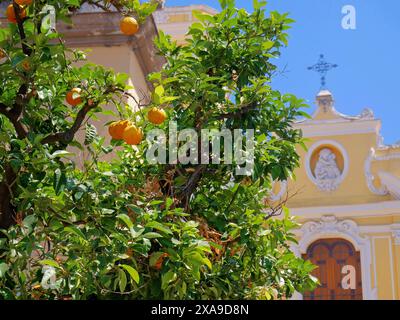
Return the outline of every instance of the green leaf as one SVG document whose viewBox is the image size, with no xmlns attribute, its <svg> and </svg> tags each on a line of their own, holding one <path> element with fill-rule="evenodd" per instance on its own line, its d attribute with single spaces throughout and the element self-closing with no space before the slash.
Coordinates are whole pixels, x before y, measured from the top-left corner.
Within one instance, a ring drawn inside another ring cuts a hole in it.
<svg viewBox="0 0 400 320">
<path fill-rule="evenodd" d="M 33 229 L 32 225 L 38 220 L 36 216 L 34 215 L 29 215 L 24 218 L 23 223 L 24 227 L 27 228 L 29 233 L 33 231 Z"/>
<path fill-rule="evenodd" d="M 212 23 L 213 21 L 214 23 L 214 17 L 211 15 L 198 10 L 193 10 L 192 13 L 194 18 L 202 22 L 206 22 L 207 21 Z"/>
<path fill-rule="evenodd" d="M 20 159 L 12 159 L 10 162 L 10 164 L 13 170 L 17 173 L 20 169 L 22 167 L 23 163 Z"/>
<path fill-rule="evenodd" d="M 173 205 L 174 201 L 173 199 L 168 197 L 166 200 L 166 210 L 167 210 Z"/>
<path fill-rule="evenodd" d="M 6 273 L 9 269 L 9 265 L 5 263 L 0 263 L 0 278 L 5 276 Z"/>
<path fill-rule="evenodd" d="M 165 290 L 171 282 L 175 281 L 177 278 L 177 274 L 173 271 L 171 270 L 166 273 L 162 275 L 161 281 L 162 285 L 161 286 L 163 290 Z"/>
<path fill-rule="evenodd" d="M 120 214 L 116 216 L 116 217 L 124 222 L 129 229 L 132 229 L 133 228 L 133 224 L 129 216 L 125 214 Z"/>
<path fill-rule="evenodd" d="M 164 94 L 165 90 L 163 86 L 161 85 L 157 86 L 155 89 L 155 93 L 160 97 L 162 97 Z"/>
<path fill-rule="evenodd" d="M 275 42 L 273 41 L 269 41 L 271 40 L 264 42 L 262 44 L 262 49 L 264 50 L 268 50 L 272 48 L 274 46 Z"/>
<path fill-rule="evenodd" d="M 56 261 L 48 259 L 46 259 L 38 262 L 43 265 L 48 265 L 56 268 L 60 268 L 60 266 Z"/>
<path fill-rule="evenodd" d="M 56 195 L 58 195 L 64 190 L 66 182 L 66 176 L 64 171 L 62 171 L 58 168 L 57 168 L 54 173 L 53 183 L 53 187 L 55 191 Z"/>
<path fill-rule="evenodd" d="M 91 144 L 96 138 L 97 136 L 97 130 L 95 126 L 91 124 L 87 123 L 85 129 L 85 137 L 84 144 L 87 145 Z"/>
<path fill-rule="evenodd" d="M 125 264 L 123 264 L 119 266 L 123 268 L 129 273 L 129 274 L 132 279 L 138 284 L 140 280 L 139 273 L 138 274 L 137 270 L 130 266 Z"/>
<path fill-rule="evenodd" d="M 210 270 L 212 269 L 212 265 L 209 259 L 205 257 L 204 257 L 198 252 L 193 252 L 186 256 L 187 262 L 191 264 L 192 265 L 207 265 L 207 266 Z"/>
<path fill-rule="evenodd" d="M 152 221 L 146 224 L 147 229 L 148 228 L 153 228 L 168 234 L 172 234 L 173 232 L 166 226 L 156 221 Z"/>
<path fill-rule="evenodd" d="M 78 228 L 75 226 L 71 226 L 73 225 L 66 227 L 65 226 L 64 231 L 67 232 L 72 233 L 85 240 L 86 240 L 86 238 L 82 231 Z"/>
<path fill-rule="evenodd" d="M 155 232 L 150 232 L 146 233 L 140 236 L 140 238 L 145 238 L 149 239 L 158 238 L 164 237 L 160 234 Z"/>
<path fill-rule="evenodd" d="M 52 159 L 58 157 L 75 156 L 75 154 L 71 152 L 64 150 L 58 150 L 54 152 L 50 157 Z"/>
<path fill-rule="evenodd" d="M 160 102 L 162 104 L 171 102 L 176 100 L 180 98 L 179 97 L 173 96 L 169 96 L 167 97 L 161 97 Z"/>
<path fill-rule="evenodd" d="M 118 275 L 119 283 L 118 281 L 120 292 L 125 292 L 125 290 L 127 282 L 127 278 L 125 273 L 122 269 L 118 269 Z"/>
</svg>

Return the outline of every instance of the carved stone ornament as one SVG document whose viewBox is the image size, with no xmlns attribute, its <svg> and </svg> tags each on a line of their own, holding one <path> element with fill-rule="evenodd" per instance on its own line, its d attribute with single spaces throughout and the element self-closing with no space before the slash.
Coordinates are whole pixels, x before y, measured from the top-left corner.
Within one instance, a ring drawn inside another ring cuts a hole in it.
<svg viewBox="0 0 400 320">
<path fill-rule="evenodd" d="M 373 109 L 368 108 L 364 108 L 361 113 L 359 117 L 362 119 L 374 119 L 374 114 L 372 110 Z"/>
<path fill-rule="evenodd" d="M 323 148 L 319 153 L 319 157 L 314 170 L 314 175 L 316 184 L 318 188 L 324 191 L 332 191 L 336 189 L 340 183 L 342 174 L 336 163 L 336 157 L 334 153 L 328 148 Z"/>
<path fill-rule="evenodd" d="M 314 234 L 338 233 L 338 234 L 342 233 L 347 234 L 358 234 L 358 226 L 354 221 L 350 220 L 346 220 L 340 221 L 334 216 L 322 216 L 320 221 L 316 222 L 312 221 L 304 224 L 301 229 L 304 237 Z"/>
</svg>

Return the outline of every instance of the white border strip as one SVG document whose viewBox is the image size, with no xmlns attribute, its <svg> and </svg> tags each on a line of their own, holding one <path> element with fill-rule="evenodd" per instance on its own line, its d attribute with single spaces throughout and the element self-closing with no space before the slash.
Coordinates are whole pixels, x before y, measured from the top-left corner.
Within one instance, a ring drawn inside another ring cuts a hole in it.
<svg viewBox="0 0 400 320">
<path fill-rule="evenodd" d="M 324 215 L 334 215 L 338 217 L 364 217 L 394 215 L 400 215 L 400 200 L 396 200 L 392 201 L 387 201 L 364 204 L 345 205 L 333 206 L 290 208 L 291 216 L 297 216 L 302 217 L 310 219 L 319 218 Z"/>
</svg>

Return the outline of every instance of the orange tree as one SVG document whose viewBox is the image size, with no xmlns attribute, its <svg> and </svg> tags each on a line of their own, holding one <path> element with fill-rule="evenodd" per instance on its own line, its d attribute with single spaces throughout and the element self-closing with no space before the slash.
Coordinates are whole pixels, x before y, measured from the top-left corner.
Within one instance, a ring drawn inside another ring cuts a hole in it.
<svg viewBox="0 0 400 320">
<path fill-rule="evenodd" d="M 41 25 L 42 9 L 45 5 L 54 5 L 58 19 L 66 20 L 86 2 L 104 10 L 118 10 L 121 14 L 121 31 L 132 35 L 157 6 L 156 2 L 75 0 L 19 0 L 11 3 L 8 10 L 9 26 L 0 30 L 0 169 L 0 223 L 2 235 L 0 239 L 0 296 L 9 299 L 163 298 L 174 299 L 250 298 L 277 299 L 313 288 L 316 280 L 309 275 L 314 266 L 294 255 L 289 249 L 296 223 L 289 217 L 283 203 L 266 209 L 264 199 L 271 187 L 271 181 L 287 179 L 298 164 L 295 145 L 302 142 L 300 132 L 290 127 L 294 119 L 302 114 L 303 102 L 292 95 L 282 95 L 271 87 L 271 78 L 276 71 L 272 61 L 287 40 L 286 30 L 291 22 L 287 15 L 274 12 L 267 15 L 263 2 L 254 1 L 254 13 L 235 8 L 233 1 L 221 0 L 222 11 L 214 16 L 196 13 L 198 21 L 191 26 L 186 45 L 179 46 L 161 32 L 156 44 L 166 63 L 161 71 L 149 76 L 155 87 L 150 104 L 125 107 L 129 89 L 126 85 L 127 76 L 92 64 L 76 67 L 75 63 L 86 58 L 82 52 L 66 48 L 60 34 Z M 179 129 L 255 129 L 254 169 L 246 176 L 235 175 L 236 163 L 206 164 L 188 163 L 154 164 L 145 157 L 150 141 L 145 140 L 146 132 L 155 128 L 169 130 L 167 118 L 176 121 Z M 103 112 L 110 113 L 110 102 L 119 115 L 110 126 L 111 145 L 106 144 L 89 120 Z M 88 149 L 91 155 L 82 168 L 76 164 L 68 146 Z M 79 143 L 74 135 L 84 126 L 85 142 Z M 101 162 L 101 156 L 112 151 L 115 155 L 113 161 Z M 272 219 L 282 211 L 286 212 L 281 219 Z M 122 146 L 122 150 L 116 151 L 114 146 Z"/>
</svg>

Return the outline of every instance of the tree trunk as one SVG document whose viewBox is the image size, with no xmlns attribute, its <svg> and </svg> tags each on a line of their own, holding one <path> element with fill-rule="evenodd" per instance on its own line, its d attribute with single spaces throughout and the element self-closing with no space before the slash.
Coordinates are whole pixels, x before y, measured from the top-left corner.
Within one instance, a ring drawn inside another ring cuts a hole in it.
<svg viewBox="0 0 400 320">
<path fill-rule="evenodd" d="M 14 187 L 12 185 L 17 177 L 13 170 L 10 166 L 6 166 L 4 175 L 3 180 L 0 184 L 0 229 L 8 229 L 12 225 L 16 224 L 15 217 L 15 209 L 11 202 L 12 200 L 12 193 L 11 189 Z"/>
</svg>

